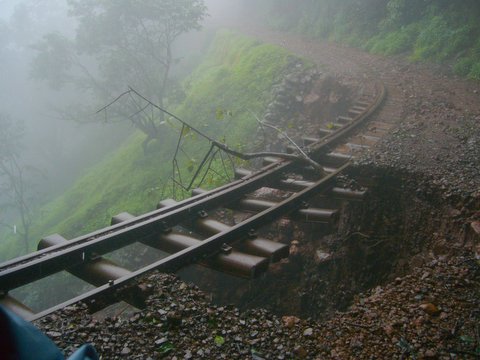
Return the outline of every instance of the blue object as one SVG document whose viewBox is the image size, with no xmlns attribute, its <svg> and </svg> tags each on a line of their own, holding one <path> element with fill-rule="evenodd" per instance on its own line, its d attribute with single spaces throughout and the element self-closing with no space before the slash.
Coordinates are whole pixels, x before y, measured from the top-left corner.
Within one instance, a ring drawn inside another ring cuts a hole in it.
<svg viewBox="0 0 480 360">
<path fill-rule="evenodd" d="M 38 329 L 30 323 L 1 306 L 0 307 L 0 360 L 64 360 L 64 356 L 52 341 Z M 98 356 L 95 350 L 89 343 L 79 348 L 68 360 L 98 360 Z"/>
<path fill-rule="evenodd" d="M 89 344 L 85 344 L 80 347 L 75 353 L 68 358 L 68 360 L 98 360 L 98 356 L 93 346 Z"/>
</svg>

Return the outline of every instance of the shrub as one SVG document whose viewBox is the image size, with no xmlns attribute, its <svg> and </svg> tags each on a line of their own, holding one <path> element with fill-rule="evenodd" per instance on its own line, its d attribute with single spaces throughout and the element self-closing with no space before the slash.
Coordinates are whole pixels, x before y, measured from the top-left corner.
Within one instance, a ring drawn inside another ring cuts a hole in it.
<svg viewBox="0 0 480 360">
<path fill-rule="evenodd" d="M 459 59 L 457 61 L 454 66 L 454 72 L 461 76 L 466 76 L 470 78 L 480 80 L 480 37 L 475 43 L 469 50 L 467 54 Z"/>
<path fill-rule="evenodd" d="M 478 61 L 474 63 L 468 75 L 469 78 L 477 80 L 480 80 L 480 60 L 478 60 Z"/>
<path fill-rule="evenodd" d="M 471 57 L 463 57 L 458 60 L 455 64 L 453 68 L 455 74 L 462 76 L 467 76 L 470 72 L 475 62 L 473 58 Z"/>
<path fill-rule="evenodd" d="M 475 39 L 474 31 L 470 25 L 464 25 L 464 26 L 451 30 L 449 34 L 448 39 L 443 46 L 443 48 L 440 54 L 441 59 L 445 59 L 450 58 L 456 55 L 461 51 L 468 48 L 472 46 L 472 39 Z"/>
<path fill-rule="evenodd" d="M 350 35 L 352 26 L 349 22 L 347 17 L 346 14 L 344 14 L 340 12 L 335 17 L 333 23 L 333 30 L 330 36 L 330 39 L 335 41 L 342 42 L 343 42 L 348 35 Z"/>
<path fill-rule="evenodd" d="M 413 55 L 411 56 L 412 60 L 442 60 L 440 55 L 445 44 L 447 44 L 451 39 L 451 32 L 447 23 L 442 16 L 433 16 L 425 21 L 416 41 Z"/>
<path fill-rule="evenodd" d="M 431 60 L 441 62 L 450 59 L 456 55 L 461 51 L 470 47 L 475 36 L 473 36 L 475 32 L 470 24 L 455 27 L 455 25 L 450 24 L 441 16 L 434 16 L 426 19 L 423 23 L 415 44 L 414 52 L 412 56 L 412 60 Z"/>
<path fill-rule="evenodd" d="M 411 49 L 419 32 L 419 28 L 418 24 L 411 24 L 396 31 L 378 35 L 372 38 L 367 42 L 366 49 L 372 52 L 387 55 L 393 55 L 408 51 Z"/>
</svg>

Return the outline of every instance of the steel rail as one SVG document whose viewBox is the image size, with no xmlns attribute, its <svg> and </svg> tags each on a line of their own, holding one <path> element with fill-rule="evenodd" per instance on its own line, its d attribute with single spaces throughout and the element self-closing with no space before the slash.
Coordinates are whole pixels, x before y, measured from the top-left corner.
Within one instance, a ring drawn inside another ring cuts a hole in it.
<svg viewBox="0 0 480 360">
<path fill-rule="evenodd" d="M 0 264 L 0 290 L 4 293 L 68 268 L 88 262 L 94 257 L 113 251 L 171 228 L 187 218 L 195 216 L 201 211 L 208 211 L 224 204 L 240 199 L 243 195 L 266 185 L 271 185 L 281 174 L 291 172 L 302 166 L 296 162 L 283 160 L 272 164 L 251 175 L 215 189 L 184 200 L 170 207 L 153 211 L 113 226 L 107 227 L 71 240 L 67 243 L 53 246 Z M 83 299 L 87 300 L 103 292 L 108 293 L 115 291 L 126 282 L 154 269 L 176 268 L 195 261 L 199 257 L 203 257 L 218 252 L 221 245 L 238 239 L 239 235 L 248 228 L 257 227 L 270 221 L 296 206 L 298 198 L 304 199 L 306 195 L 331 183 L 340 171 L 336 171 L 319 181 L 312 187 L 297 193 L 271 209 L 265 210 L 231 229 L 204 240 L 200 245 L 185 249 L 166 258 L 117 280 L 112 284 L 101 286 L 81 296 L 51 309 L 56 309 Z M 376 86 L 376 96 L 363 113 L 357 115 L 351 123 L 307 147 L 308 155 L 315 159 L 319 157 L 341 142 L 344 137 L 350 134 L 382 104 L 386 94 L 384 85 L 379 83 Z M 347 168 L 348 164 L 340 169 Z"/>
<path fill-rule="evenodd" d="M 224 203 L 236 200 L 246 193 L 254 190 L 269 182 L 269 180 L 278 176 L 278 172 L 286 169 L 294 164 L 288 163 L 271 166 L 269 170 L 253 176 L 250 178 L 237 181 L 225 189 L 210 196 L 201 196 L 195 201 L 190 201 L 185 204 L 170 207 L 165 209 L 155 216 L 142 216 L 142 219 L 135 218 L 123 226 L 116 226 L 110 227 L 108 232 L 94 236 L 89 236 L 85 242 L 74 242 L 74 244 L 56 245 L 32 254 L 30 259 L 20 259 L 16 262 L 7 264 L 0 269 L 0 290 L 7 291 L 16 288 L 60 271 L 72 266 L 78 265 L 90 260 L 92 257 L 105 254 L 146 238 L 156 233 L 161 233 L 201 211 L 208 211 Z"/>
<path fill-rule="evenodd" d="M 336 177 L 348 167 L 351 163 L 347 163 L 335 172 L 327 176 L 316 182 L 311 186 L 295 194 L 274 206 L 259 213 L 236 225 L 225 231 L 219 233 L 204 240 L 199 244 L 180 251 L 155 262 L 116 280 L 96 288 L 75 298 L 36 314 L 27 320 L 33 321 L 45 316 L 55 311 L 74 304 L 81 301 L 88 302 L 95 300 L 100 296 L 112 296 L 137 278 L 149 272 L 156 270 L 163 272 L 172 272 L 203 259 L 214 255 L 219 252 L 222 245 L 232 243 L 248 237 L 251 230 L 254 230 L 264 225 L 266 221 L 271 221 L 280 217 L 301 207 L 303 203 L 317 193 L 330 187 L 335 180 Z"/>
</svg>

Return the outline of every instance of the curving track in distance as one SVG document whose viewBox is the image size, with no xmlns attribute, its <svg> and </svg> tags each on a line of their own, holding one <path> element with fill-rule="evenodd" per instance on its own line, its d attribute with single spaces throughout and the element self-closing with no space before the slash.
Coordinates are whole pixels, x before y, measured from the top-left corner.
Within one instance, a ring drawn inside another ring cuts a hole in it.
<svg viewBox="0 0 480 360">
<path fill-rule="evenodd" d="M 318 137 L 308 137 L 304 139 L 306 153 L 325 168 L 325 173 L 320 175 L 299 162 L 268 158 L 265 167 L 255 172 L 237 169 L 237 180 L 211 191 L 196 190 L 192 197 L 177 203 L 172 200 L 161 201 L 157 210 L 135 217 L 125 212 L 112 219 L 112 226 L 68 241 L 59 235 L 52 235 L 41 240 L 38 251 L 0 264 L 0 303 L 29 320 L 35 320 L 64 307 L 83 300 L 94 311 L 121 299 L 141 308 L 149 291 L 141 283 L 142 276 L 154 270 L 171 272 L 193 263 L 198 263 L 234 275 L 244 277 L 255 277 L 268 269 L 269 263 L 288 256 L 289 246 L 256 236 L 256 230 L 287 215 L 311 221 L 330 222 L 336 218 L 336 209 L 311 208 L 308 204 L 309 199 L 318 194 L 357 200 L 365 193 L 337 187 L 337 178 L 350 164 L 350 158 L 356 153 L 372 145 L 379 139 L 378 132 L 382 130 L 381 124 L 376 124 L 374 128 L 362 126 L 381 105 L 386 96 L 385 87 L 380 83 L 376 83 L 370 94 L 359 97 L 345 115 L 337 118 L 330 129 L 318 129 Z M 65 270 L 97 287 L 86 293 L 36 313 L 9 295 L 10 291 Z M 136 242 L 159 249 L 171 254 L 135 271 L 130 271 L 102 257 L 102 256 Z M 253 213 L 250 217 L 233 226 L 229 226 L 207 215 L 221 208 L 230 208 Z M 277 202 L 254 199 L 250 194 L 263 187 L 285 190 L 287 197 Z"/>
</svg>

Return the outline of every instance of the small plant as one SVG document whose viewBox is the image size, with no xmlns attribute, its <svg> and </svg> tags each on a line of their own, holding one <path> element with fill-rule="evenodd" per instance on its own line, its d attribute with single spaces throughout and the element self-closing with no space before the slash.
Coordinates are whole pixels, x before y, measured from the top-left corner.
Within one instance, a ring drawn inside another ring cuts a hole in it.
<svg viewBox="0 0 480 360">
<path fill-rule="evenodd" d="M 219 347 L 221 347 L 225 342 L 225 341 L 224 337 L 223 337 L 219 335 L 218 335 L 214 337 L 214 341 L 216 346 Z"/>
<path fill-rule="evenodd" d="M 158 349 L 159 353 L 163 355 L 165 355 L 169 353 L 175 349 L 174 345 L 173 344 L 169 342 L 164 342 Z"/>
</svg>

